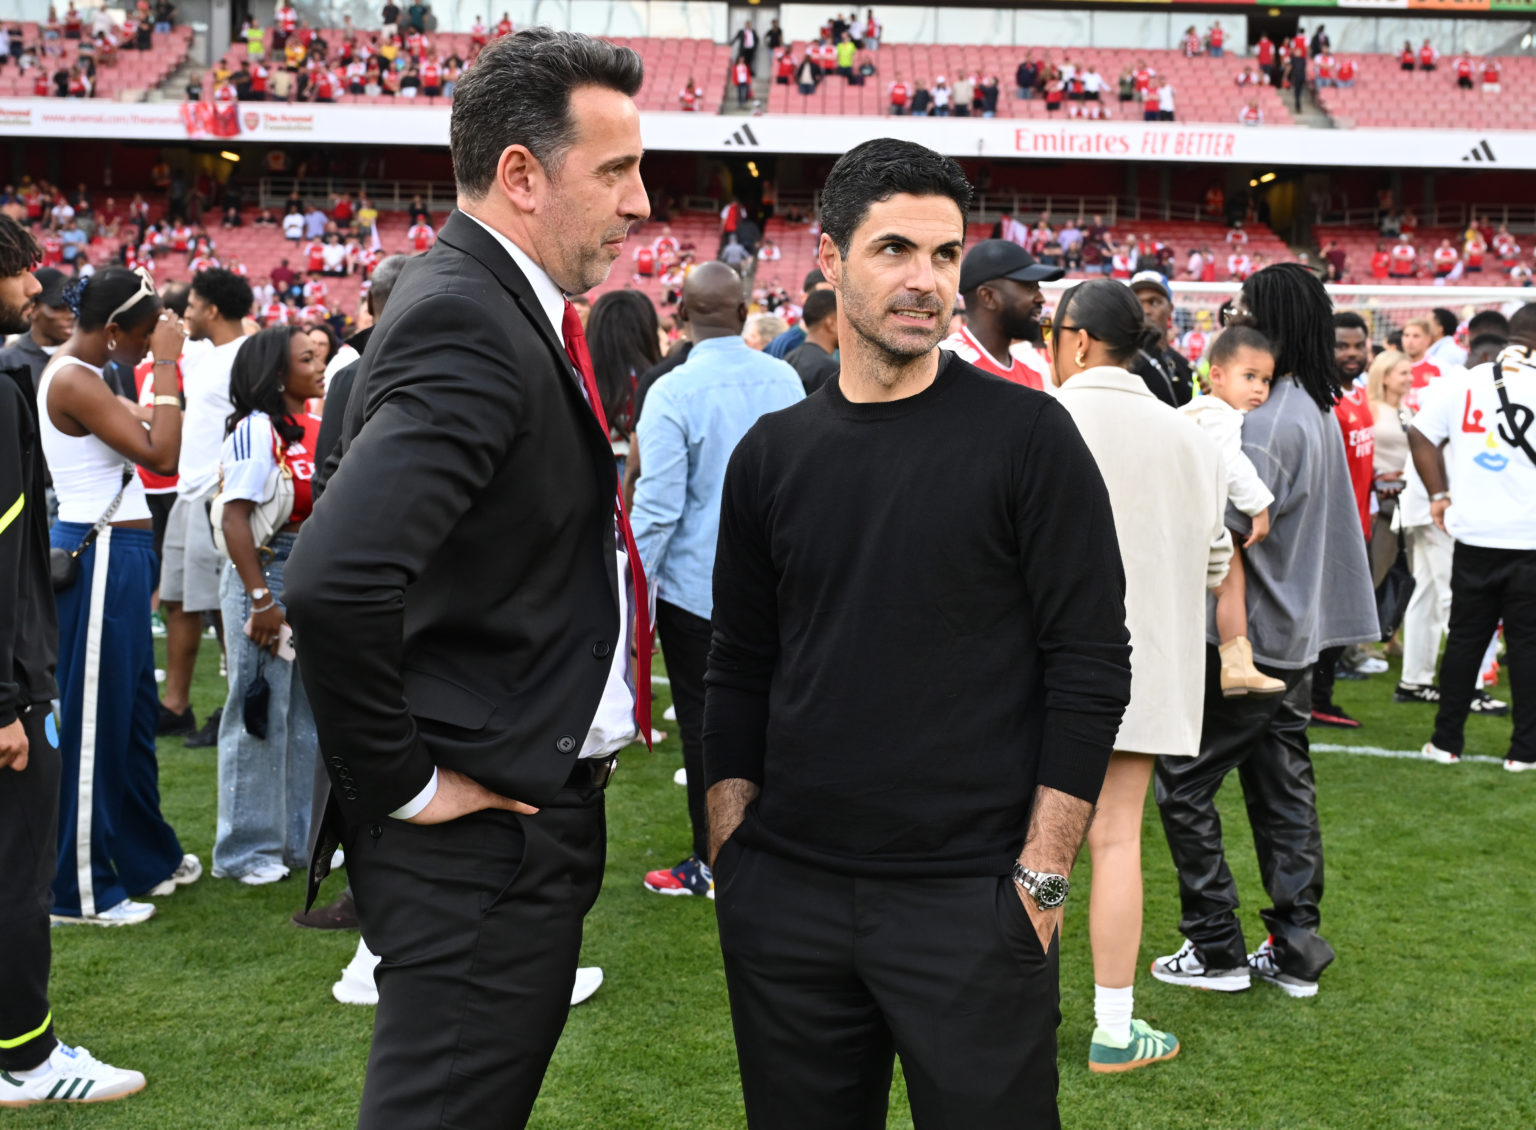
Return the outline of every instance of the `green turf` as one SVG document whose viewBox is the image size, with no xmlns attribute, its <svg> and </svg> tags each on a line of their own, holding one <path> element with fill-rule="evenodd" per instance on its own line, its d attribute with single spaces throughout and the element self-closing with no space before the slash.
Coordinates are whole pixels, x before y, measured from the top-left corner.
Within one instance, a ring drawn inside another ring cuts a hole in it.
<svg viewBox="0 0 1536 1130">
<path fill-rule="evenodd" d="M 1536 965 L 1527 933 L 1533 907 L 1530 850 L 1536 819 L 1536 781 L 1481 764 L 1445 766 L 1319 752 L 1316 767 L 1328 867 L 1323 927 L 1340 956 L 1314 1001 L 1291 1000 L 1265 984 L 1237 996 L 1198 993 L 1138 978 L 1137 1014 L 1181 1037 L 1183 1052 L 1175 1061 L 1125 1075 L 1093 1076 L 1086 1069 L 1093 999 L 1085 920 L 1088 868 L 1080 866 L 1066 926 L 1062 959 L 1061 1105 L 1067 1127 L 1359 1128 L 1446 1127 L 1495 1130 L 1536 1126 L 1536 1098 L 1528 1059 L 1536 996 Z M 55 929 L 54 1004 L 61 1036 L 149 1075 L 145 1093 L 109 1106 L 5 1112 L 0 1126 L 120 1128 L 338 1128 L 352 1125 L 368 1044 L 372 1010 L 335 1004 L 328 988 L 353 951 L 355 936 L 297 930 L 286 921 L 303 894 L 297 880 L 255 890 L 208 877 L 161 903 L 158 918 L 131 929 Z M 687 844 L 684 794 L 670 779 L 681 762 L 674 723 L 671 738 L 653 753 L 629 752 L 609 796 L 609 866 L 604 892 L 588 922 L 585 962 L 603 965 L 608 980 L 596 998 L 573 1012 L 532 1121 L 539 1129 L 700 1130 L 743 1126 L 724 984 L 709 901 L 651 896 L 639 883 L 644 870 L 677 862 Z M 160 751 L 165 809 L 188 847 L 209 862 L 214 823 L 214 756 L 169 740 Z M 1427 739 L 1433 708 L 1390 703 L 1393 675 L 1339 686 L 1337 698 L 1367 724 L 1359 732 L 1314 731 L 1314 740 L 1415 749 Z M 1148 806 L 1145 846 L 1147 900 L 1143 963 L 1178 946 L 1176 886 L 1154 807 Z M 1262 894 L 1239 793 L 1231 783 L 1220 798 L 1251 944 L 1260 941 Z M 1509 720 L 1473 719 L 1468 751 L 1502 755 Z M 194 699 L 200 719 L 222 695 L 206 644 Z M 898 1080 L 889 1126 L 911 1127 Z"/>
</svg>

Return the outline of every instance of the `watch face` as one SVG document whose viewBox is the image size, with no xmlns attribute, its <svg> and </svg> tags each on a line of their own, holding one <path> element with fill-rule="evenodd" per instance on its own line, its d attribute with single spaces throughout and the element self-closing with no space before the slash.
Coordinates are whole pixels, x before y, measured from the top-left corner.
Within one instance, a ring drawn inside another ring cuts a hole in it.
<svg viewBox="0 0 1536 1130">
<path fill-rule="evenodd" d="M 1069 888 L 1068 880 L 1063 877 L 1055 875 L 1049 875 L 1040 877 L 1035 897 L 1039 906 L 1048 909 L 1060 906 L 1066 899 Z"/>
</svg>

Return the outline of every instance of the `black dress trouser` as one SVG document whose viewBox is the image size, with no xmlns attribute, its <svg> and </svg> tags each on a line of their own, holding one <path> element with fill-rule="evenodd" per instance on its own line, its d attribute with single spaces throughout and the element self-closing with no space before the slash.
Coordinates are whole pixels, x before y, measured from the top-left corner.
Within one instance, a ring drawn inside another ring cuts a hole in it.
<svg viewBox="0 0 1536 1130">
<path fill-rule="evenodd" d="M 1464 747 L 1464 729 L 1487 645 L 1502 618 L 1506 648 L 1505 663 L 1509 672 L 1514 728 L 1508 757 L 1518 761 L 1536 761 L 1536 550 L 1515 550 L 1480 547 L 1457 542 L 1454 549 L 1451 583 L 1452 600 L 1449 627 L 1439 677 L 1441 692 L 1433 738 L 1435 747 L 1460 754 Z"/>
<path fill-rule="evenodd" d="M 716 908 L 749 1129 L 754 1130 L 884 1130 L 895 1054 L 901 1056 L 915 1130 L 1056 1130 L 1060 1125 L 1057 1107 L 1058 941 L 1044 951 L 1015 886 L 1007 876 L 971 878 L 854 877 L 835 873 L 740 844 L 735 836 L 722 847 L 716 870 Z"/>
<path fill-rule="evenodd" d="M 707 812 L 707 794 L 703 761 L 702 732 L 705 688 L 704 681 L 711 636 L 710 622 L 666 601 L 657 601 L 657 629 L 666 663 L 673 703 L 676 709 L 687 781 L 687 801 L 692 834 L 692 852 L 705 862 L 710 857 Z"/>
<path fill-rule="evenodd" d="M 0 769 L 0 975 L 5 981 L 0 993 L 0 1070 L 21 1071 L 38 1067 L 56 1046 L 47 992 L 51 960 L 50 913 L 53 903 L 52 882 L 56 871 L 61 759 L 56 743 L 48 740 L 49 705 L 39 705 L 23 711 L 21 718 L 30 748 L 25 770 Z"/>
<path fill-rule="evenodd" d="M 1154 792 L 1180 883 L 1182 933 L 1196 945 L 1207 968 L 1234 969 L 1246 967 L 1246 946 L 1238 914 L 1238 889 L 1225 859 L 1216 794 L 1229 772 L 1238 770 L 1264 885 L 1273 905 L 1260 912 L 1274 940 L 1277 964 L 1284 973 L 1314 981 L 1335 956 L 1331 946 L 1317 934 L 1324 881 L 1322 845 L 1307 731 L 1310 715 L 1309 670 L 1259 669 L 1286 684 L 1285 695 L 1222 698 L 1220 684 L 1220 659 L 1214 646 L 1207 652 L 1207 678 L 1201 754 L 1194 758 L 1157 758 Z"/>
<path fill-rule="evenodd" d="M 487 810 L 440 825 L 419 826 L 393 819 L 351 830 L 344 845 L 364 941 L 381 959 L 376 971 L 379 1000 L 358 1125 L 361 1130 L 515 1130 L 525 1126 L 568 1014 L 582 936 L 582 924 L 600 889 L 605 855 L 604 797 L 601 790 L 564 790 L 534 816 Z"/>
</svg>

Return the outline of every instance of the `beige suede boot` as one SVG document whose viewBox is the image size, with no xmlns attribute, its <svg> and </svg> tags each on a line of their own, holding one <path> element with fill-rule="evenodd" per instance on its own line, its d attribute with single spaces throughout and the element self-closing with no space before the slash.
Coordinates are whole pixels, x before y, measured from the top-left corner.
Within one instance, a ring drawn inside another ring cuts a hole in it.
<svg viewBox="0 0 1536 1130">
<path fill-rule="evenodd" d="M 1223 697 L 1235 697 L 1252 694 L 1257 695 L 1271 695 L 1284 693 L 1285 683 L 1265 675 L 1254 666 L 1250 642 L 1246 637 L 1238 637 L 1220 646 L 1219 653 L 1222 663 L 1220 677 Z"/>
</svg>

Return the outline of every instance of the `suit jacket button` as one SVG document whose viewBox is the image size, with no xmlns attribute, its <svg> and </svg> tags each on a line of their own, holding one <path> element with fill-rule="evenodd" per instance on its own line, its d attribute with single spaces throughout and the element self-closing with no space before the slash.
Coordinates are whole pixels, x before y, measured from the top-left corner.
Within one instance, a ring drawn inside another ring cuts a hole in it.
<svg viewBox="0 0 1536 1130">
<path fill-rule="evenodd" d="M 561 735 L 555 743 L 557 751 L 562 754 L 569 754 L 574 752 L 577 747 L 576 739 L 570 735 Z"/>
<path fill-rule="evenodd" d="M 359 795 L 357 789 L 349 787 L 345 790 L 344 795 L 348 800 L 355 801 L 357 800 Z"/>
<path fill-rule="evenodd" d="M 612 648 L 606 641 L 599 641 L 592 646 L 592 654 L 599 660 L 607 658 L 611 654 Z"/>
<path fill-rule="evenodd" d="M 338 756 L 329 759 L 329 764 L 334 768 L 341 769 L 345 764 L 342 758 Z"/>
</svg>

